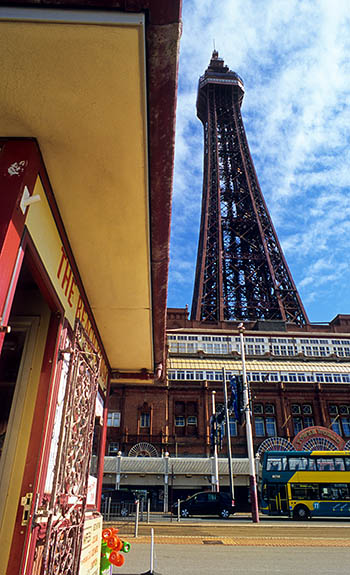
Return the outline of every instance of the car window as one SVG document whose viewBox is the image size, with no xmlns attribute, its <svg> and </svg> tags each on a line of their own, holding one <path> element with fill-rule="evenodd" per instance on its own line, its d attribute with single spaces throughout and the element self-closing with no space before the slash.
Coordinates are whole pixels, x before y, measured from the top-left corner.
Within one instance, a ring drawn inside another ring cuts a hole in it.
<svg viewBox="0 0 350 575">
<path fill-rule="evenodd" d="M 208 497 L 209 502 L 216 502 L 218 499 L 218 494 L 216 493 L 210 493 L 209 492 Z"/>
<path fill-rule="evenodd" d="M 200 503 L 204 503 L 208 501 L 208 494 L 206 493 L 202 493 L 197 496 L 197 501 Z"/>
</svg>

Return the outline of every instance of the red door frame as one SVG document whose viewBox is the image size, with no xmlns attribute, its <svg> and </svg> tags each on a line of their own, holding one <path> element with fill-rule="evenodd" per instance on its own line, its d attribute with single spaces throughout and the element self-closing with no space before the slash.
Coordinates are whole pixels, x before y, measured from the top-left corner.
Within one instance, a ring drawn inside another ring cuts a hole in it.
<svg viewBox="0 0 350 575">
<path fill-rule="evenodd" d="M 51 310 L 51 314 L 42 365 L 28 448 L 22 482 L 15 525 L 12 540 L 6 575 L 17 575 L 24 572 L 21 564 L 27 553 L 27 547 L 29 542 L 34 504 L 34 497 L 27 528 L 21 525 L 23 508 L 20 504 L 21 497 L 30 492 L 42 494 L 44 488 L 49 456 L 50 441 L 54 420 L 54 409 L 49 410 L 49 405 L 54 406 L 57 395 L 57 378 L 55 378 L 58 350 L 58 344 L 64 315 L 62 307 L 57 297 L 40 259 L 28 235 L 25 233 L 22 249 L 24 256 L 21 261 L 25 260 L 43 296 Z M 17 280 L 19 275 L 16 270 Z"/>
<path fill-rule="evenodd" d="M 0 196 L 0 318 L 0 354 L 7 329 L 8 320 L 14 292 L 13 277 L 13 272 L 17 263 L 21 264 L 17 259 L 24 229 L 25 217 L 20 207 L 20 201 L 25 187 L 32 193 L 39 169 L 40 160 L 35 143 L 31 140 L 0 140 L 0 188 L 2 192 Z"/>
</svg>

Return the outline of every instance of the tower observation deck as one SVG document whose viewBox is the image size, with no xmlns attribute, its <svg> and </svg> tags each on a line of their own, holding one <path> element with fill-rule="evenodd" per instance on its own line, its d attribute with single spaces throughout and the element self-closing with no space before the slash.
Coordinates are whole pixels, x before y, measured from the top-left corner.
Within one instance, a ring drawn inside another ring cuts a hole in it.
<svg viewBox="0 0 350 575">
<path fill-rule="evenodd" d="M 204 165 L 201 221 L 191 319 L 203 322 L 269 320 L 282 320 L 302 326 L 309 322 L 282 251 L 258 182 L 247 140 L 240 110 L 244 93 L 244 85 L 242 79 L 228 68 L 214 49 L 209 66 L 199 80 L 197 102 L 197 114 L 204 126 Z"/>
</svg>

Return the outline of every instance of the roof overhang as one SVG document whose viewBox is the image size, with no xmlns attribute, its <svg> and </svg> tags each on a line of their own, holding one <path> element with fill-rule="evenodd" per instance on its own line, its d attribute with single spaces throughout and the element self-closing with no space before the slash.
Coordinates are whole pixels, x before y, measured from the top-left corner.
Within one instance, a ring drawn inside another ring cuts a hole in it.
<svg viewBox="0 0 350 575">
<path fill-rule="evenodd" d="M 164 361 L 166 299 L 169 253 L 170 217 L 173 164 L 178 55 L 180 2 L 175 0 L 175 9 L 169 14 L 159 9 L 157 0 L 132 3 L 140 12 L 127 12 L 129 3 L 125 2 L 114 11 L 85 10 L 86 2 L 75 2 L 76 10 L 38 8 L 38 2 L 27 8 L 0 8 L 1 77 L 0 94 L 0 137 L 35 138 L 39 145 L 72 251 L 111 367 L 117 377 L 140 375 L 140 379 L 152 379 L 156 366 Z M 98 2 L 95 6 L 112 8 L 110 3 Z M 56 2 L 59 7 L 67 8 L 68 2 Z"/>
</svg>

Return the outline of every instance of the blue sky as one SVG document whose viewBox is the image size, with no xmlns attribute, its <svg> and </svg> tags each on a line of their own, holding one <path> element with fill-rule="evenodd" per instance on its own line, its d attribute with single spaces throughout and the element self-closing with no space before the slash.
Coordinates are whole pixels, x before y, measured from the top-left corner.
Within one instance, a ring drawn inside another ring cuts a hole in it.
<svg viewBox="0 0 350 575">
<path fill-rule="evenodd" d="M 343 0 L 183 0 L 183 32 L 180 45 L 179 86 L 178 101 L 168 307 L 191 307 L 201 205 L 202 179 L 202 125 L 196 116 L 196 95 L 198 78 L 208 66 L 215 39 L 215 47 L 228 66 L 242 77 L 245 85 L 242 115 L 259 182 L 290 269 L 311 322 L 328 322 L 338 313 L 350 313 L 350 268 L 349 264 L 350 234 L 350 2 Z"/>
</svg>

